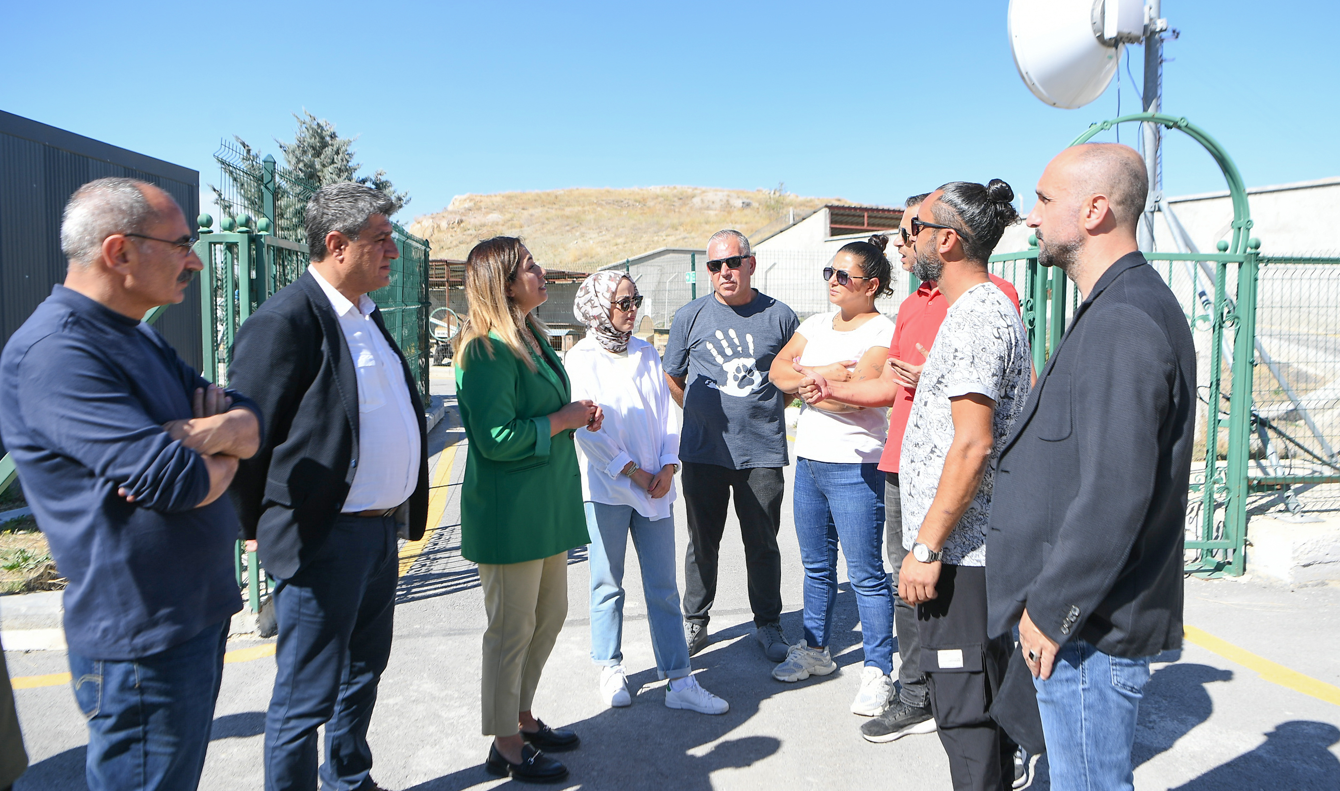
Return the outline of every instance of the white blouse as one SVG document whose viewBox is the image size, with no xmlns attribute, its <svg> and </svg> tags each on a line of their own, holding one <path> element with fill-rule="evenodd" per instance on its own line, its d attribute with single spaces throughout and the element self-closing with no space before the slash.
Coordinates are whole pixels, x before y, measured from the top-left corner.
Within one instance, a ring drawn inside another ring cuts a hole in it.
<svg viewBox="0 0 1340 791">
<path fill-rule="evenodd" d="M 669 518 L 676 491 L 673 481 L 668 494 L 655 500 L 621 472 L 630 460 L 653 476 L 666 464 L 678 464 L 680 432 L 657 352 L 651 344 L 633 336 L 624 355 L 605 351 L 593 338 L 588 337 L 577 343 L 567 354 L 565 362 L 574 400 L 589 399 L 603 407 L 603 425 L 600 432 L 575 431 L 582 467 L 583 499 L 604 504 L 632 506 L 641 516 L 654 520 Z"/>
</svg>

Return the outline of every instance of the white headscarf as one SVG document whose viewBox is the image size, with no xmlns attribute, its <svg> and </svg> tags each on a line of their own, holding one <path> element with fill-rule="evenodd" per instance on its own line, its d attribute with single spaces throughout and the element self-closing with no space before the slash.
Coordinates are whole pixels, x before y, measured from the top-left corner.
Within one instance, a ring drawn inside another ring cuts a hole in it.
<svg viewBox="0 0 1340 791">
<path fill-rule="evenodd" d="M 613 299 L 621 281 L 626 278 L 633 282 L 627 273 L 613 270 L 602 270 L 589 275 L 583 282 L 577 291 L 573 309 L 576 319 L 588 327 L 592 335 L 603 348 L 613 353 L 623 353 L 627 348 L 632 332 L 622 332 L 615 329 L 610 320 Z M 638 292 L 634 282 L 634 296 Z"/>
</svg>

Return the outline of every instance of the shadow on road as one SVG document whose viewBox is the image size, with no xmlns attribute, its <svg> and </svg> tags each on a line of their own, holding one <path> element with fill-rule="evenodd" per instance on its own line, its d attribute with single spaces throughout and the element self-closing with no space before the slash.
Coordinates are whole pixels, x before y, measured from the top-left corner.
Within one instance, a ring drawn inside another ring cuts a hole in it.
<svg viewBox="0 0 1340 791">
<path fill-rule="evenodd" d="M 1180 787 L 1175 791 L 1253 791 L 1270 788 L 1275 789 L 1333 791 L 1340 780 L 1340 761 L 1327 749 L 1340 740 L 1340 728 L 1324 722 L 1295 720 L 1280 724 L 1266 736 L 1266 742 L 1257 748 L 1211 770 Z"/>
<path fill-rule="evenodd" d="M 848 688 L 836 692 L 838 674 L 787 685 L 770 677 L 773 664 L 763 656 L 755 639 L 752 621 L 711 632 L 710 645 L 692 659 L 701 684 L 729 701 L 732 709 L 726 714 L 713 717 L 664 707 L 664 686 L 653 667 L 630 675 L 627 680 L 635 701 L 630 708 L 606 709 L 584 720 L 566 724 L 583 738 L 581 749 L 558 756 L 572 771 L 569 780 L 555 788 L 579 788 L 584 791 L 674 788 L 678 791 L 709 791 L 715 771 L 746 768 L 777 753 L 782 740 L 769 735 L 748 734 L 730 738 L 731 733 L 758 715 L 762 704 L 773 696 L 798 692 L 817 684 L 833 684 L 831 705 L 846 708 Z M 840 586 L 830 651 L 844 672 L 854 672 L 863 664 L 854 595 L 846 583 Z M 458 791 L 497 781 L 481 767 L 488 742 L 481 741 L 480 764 L 420 784 L 406 791 Z M 784 628 L 791 640 L 801 639 L 800 612 L 783 614 Z M 572 694 L 596 695 L 597 672 L 592 665 L 589 688 L 575 689 Z M 645 629 L 646 619 L 627 619 L 625 629 Z"/>
<path fill-rule="evenodd" d="M 1179 739 L 1209 719 L 1213 711 L 1213 703 L 1206 686 L 1211 683 L 1232 681 L 1234 672 L 1201 664 L 1174 663 L 1163 667 L 1152 675 L 1146 685 L 1139 709 L 1139 719 L 1132 754 L 1132 766 L 1138 767 L 1160 754 L 1171 749 Z"/>
<path fill-rule="evenodd" d="M 86 788 L 85 771 L 87 752 L 86 744 L 60 753 L 31 766 L 14 786 L 15 791 L 38 791 L 47 789 L 60 790 Z M 248 738 L 264 733 L 265 712 L 243 712 L 215 718 L 211 732 L 211 741 L 229 738 Z"/>
</svg>

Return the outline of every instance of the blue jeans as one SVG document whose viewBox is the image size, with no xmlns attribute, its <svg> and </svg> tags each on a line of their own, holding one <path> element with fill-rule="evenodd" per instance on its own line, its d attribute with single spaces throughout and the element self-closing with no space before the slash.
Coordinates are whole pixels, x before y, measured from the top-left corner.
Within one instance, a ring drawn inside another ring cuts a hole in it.
<svg viewBox="0 0 1340 791">
<path fill-rule="evenodd" d="M 603 504 L 587 501 L 585 510 L 590 538 L 589 559 L 591 579 L 590 616 L 591 623 L 592 659 L 597 665 L 612 666 L 622 663 L 621 644 L 625 595 L 623 584 L 627 540 L 631 533 L 640 568 L 655 658 L 659 678 L 681 678 L 690 674 L 690 658 L 681 621 L 680 602 L 675 573 L 675 540 L 673 519 L 652 520 L 638 514 L 631 506 Z"/>
<path fill-rule="evenodd" d="M 879 668 L 885 675 L 892 672 L 893 593 L 882 559 L 884 516 L 884 476 L 874 463 L 830 463 L 801 458 L 797 460 L 793 505 L 795 526 L 805 572 L 803 625 L 806 642 L 813 647 L 828 647 L 837 595 L 837 557 L 839 540 L 847 562 L 847 574 L 856 596 L 862 631 L 865 664 Z"/>
<path fill-rule="evenodd" d="M 1131 790 L 1133 786 L 1132 748 L 1142 690 L 1149 677 L 1149 658 L 1130 659 L 1104 654 L 1085 641 L 1076 639 L 1061 646 L 1049 680 L 1034 679 L 1047 749 L 1052 787 L 1058 791 L 1077 789 L 1088 791 Z"/>
<path fill-rule="evenodd" d="M 88 732 L 86 779 L 90 791 L 109 791 L 113 789 L 162 789 L 169 791 L 197 788 L 209 740 L 215 704 L 220 686 L 228 627 L 228 621 L 209 627 L 185 642 L 161 652 L 134 660 L 98 660 L 70 652 L 68 658 L 76 702 L 87 720 Z"/>
<path fill-rule="evenodd" d="M 317 791 L 318 727 L 325 725 L 325 762 L 319 769 L 321 786 L 328 791 L 350 791 L 368 785 L 373 759 L 366 737 L 376 700 L 379 680 L 388 662 L 392 640 L 395 590 L 398 580 L 397 532 L 394 517 L 373 518 L 341 515 L 324 543 L 291 579 L 280 580 L 273 594 L 277 620 L 276 677 L 267 713 L 264 746 L 266 791 Z"/>
</svg>

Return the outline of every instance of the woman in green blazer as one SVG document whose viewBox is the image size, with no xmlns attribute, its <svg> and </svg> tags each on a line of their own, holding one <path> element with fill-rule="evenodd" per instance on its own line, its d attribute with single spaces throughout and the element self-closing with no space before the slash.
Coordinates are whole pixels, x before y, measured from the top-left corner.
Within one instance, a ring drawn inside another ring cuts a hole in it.
<svg viewBox="0 0 1340 791">
<path fill-rule="evenodd" d="M 456 360 L 457 397 L 469 442 L 461 505 L 462 556 L 478 564 L 489 624 L 483 638 L 482 693 L 483 734 L 495 737 L 485 767 L 490 773 L 523 781 L 552 781 L 567 776 L 566 766 L 541 752 L 574 749 L 580 741 L 570 730 L 549 728 L 531 714 L 531 706 L 541 673 L 567 614 L 567 550 L 589 543 L 573 431 L 598 431 L 603 417 L 599 407 L 589 400 L 571 402 L 569 382 L 560 360 L 545 340 L 545 327 L 532 313 L 546 298 L 544 273 L 518 238 L 499 237 L 481 242 L 468 254 L 464 284 L 470 311 Z"/>
</svg>

